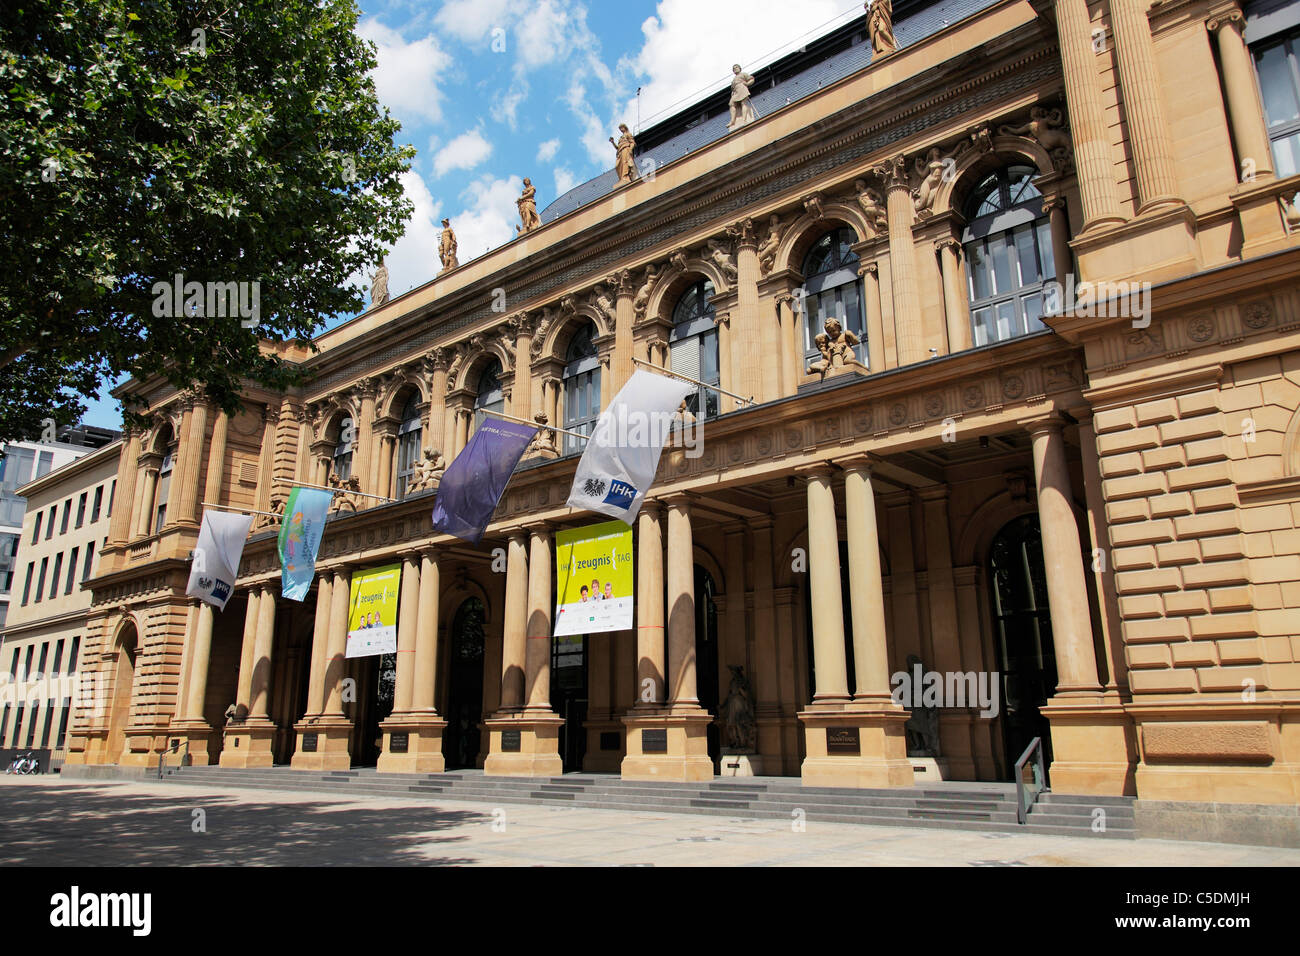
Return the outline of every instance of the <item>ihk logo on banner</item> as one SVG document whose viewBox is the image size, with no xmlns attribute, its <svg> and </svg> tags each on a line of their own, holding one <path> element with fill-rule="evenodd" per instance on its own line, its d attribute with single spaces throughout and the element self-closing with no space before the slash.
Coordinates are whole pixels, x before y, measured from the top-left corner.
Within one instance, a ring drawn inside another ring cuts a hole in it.
<svg viewBox="0 0 1300 956">
<path fill-rule="evenodd" d="M 623 509 L 630 507 L 637 494 L 637 490 L 626 482 L 615 480 L 611 484 L 610 488 L 603 501 Z"/>
</svg>

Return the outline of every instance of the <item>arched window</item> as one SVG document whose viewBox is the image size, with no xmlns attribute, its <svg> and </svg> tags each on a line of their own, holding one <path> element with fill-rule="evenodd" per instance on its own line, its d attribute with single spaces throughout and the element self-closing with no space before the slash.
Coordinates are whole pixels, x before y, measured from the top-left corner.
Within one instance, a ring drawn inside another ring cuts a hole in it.
<svg viewBox="0 0 1300 956">
<path fill-rule="evenodd" d="M 710 384 L 720 385 L 717 329 L 714 323 L 714 309 L 710 301 L 715 291 L 711 281 L 704 279 L 691 286 L 679 299 L 673 314 L 673 327 L 670 338 L 670 370 Z M 698 418 L 710 418 L 719 414 L 719 394 L 715 391 L 701 386 L 686 399 L 689 410 Z"/>
<path fill-rule="evenodd" d="M 1020 165 L 1007 167 L 989 174 L 974 190 L 966 203 L 967 226 L 962 237 L 966 258 L 973 340 L 975 347 L 1043 330 L 1043 284 L 1056 277 L 1048 216 L 1042 212 L 1042 196 L 1031 180 L 1038 174 L 1033 167 Z"/>
<path fill-rule="evenodd" d="M 176 448 L 176 443 L 169 425 L 160 437 L 159 447 L 163 457 L 159 472 L 154 501 L 155 522 L 153 530 L 155 534 L 160 533 L 165 522 Z"/>
<path fill-rule="evenodd" d="M 333 456 L 332 472 L 340 482 L 346 482 L 351 476 L 352 459 L 353 455 L 354 423 L 350 416 L 345 416 L 338 422 L 338 435 Z"/>
<path fill-rule="evenodd" d="M 486 417 L 485 412 L 490 411 L 503 413 L 505 406 L 504 393 L 500 379 L 502 372 L 502 366 L 498 360 L 493 359 L 481 374 L 474 404 L 474 425 L 475 431 Z"/>
<path fill-rule="evenodd" d="M 850 247 L 857 241 L 855 233 L 849 228 L 841 227 L 821 237 L 806 256 L 803 270 L 806 294 L 803 304 L 805 357 L 814 360 L 821 357 L 814 340 L 830 317 L 837 319 L 843 329 L 853 332 L 862 343 L 854 349 L 857 358 L 868 366 L 869 344 L 866 338 L 865 321 L 858 270 L 859 260 Z"/>
<path fill-rule="evenodd" d="M 600 412 L 601 369 L 596 347 L 594 343 L 595 327 L 589 323 L 574 334 L 568 346 L 563 374 L 565 402 L 563 428 L 583 435 L 591 435 Z M 564 438 L 564 455 L 582 452 L 585 442 L 567 434 Z"/>
<path fill-rule="evenodd" d="M 421 453 L 422 426 L 420 408 L 420 396 L 418 392 L 412 392 L 402 411 L 398 435 L 397 460 L 397 495 L 399 499 L 405 497 L 407 486 Z"/>
</svg>

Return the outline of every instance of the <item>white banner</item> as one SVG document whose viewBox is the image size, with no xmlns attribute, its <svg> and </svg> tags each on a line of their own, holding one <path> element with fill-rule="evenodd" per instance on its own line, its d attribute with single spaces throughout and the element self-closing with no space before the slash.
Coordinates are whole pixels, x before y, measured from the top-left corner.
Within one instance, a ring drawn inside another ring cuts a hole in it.
<svg viewBox="0 0 1300 956">
<path fill-rule="evenodd" d="M 697 387 L 690 383 L 638 369 L 601 414 L 577 468 L 567 505 L 607 515 L 629 524 L 633 522 L 656 473 L 662 451 L 681 403 Z"/>
<path fill-rule="evenodd" d="M 192 568 L 185 593 L 223 610 L 233 591 L 243 548 L 253 519 L 253 515 L 204 510 L 197 544 L 193 552 Z"/>
</svg>

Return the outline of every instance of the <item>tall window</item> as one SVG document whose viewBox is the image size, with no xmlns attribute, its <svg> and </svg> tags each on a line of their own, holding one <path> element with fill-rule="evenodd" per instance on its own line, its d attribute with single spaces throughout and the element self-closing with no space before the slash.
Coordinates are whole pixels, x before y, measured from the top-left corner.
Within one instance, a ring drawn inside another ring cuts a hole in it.
<svg viewBox="0 0 1300 956">
<path fill-rule="evenodd" d="M 70 498 L 64 502 L 62 520 L 59 534 L 65 534 L 68 530 L 71 511 L 72 499 Z"/>
<path fill-rule="evenodd" d="M 345 482 L 351 476 L 354 430 L 353 419 L 345 416 L 338 422 L 338 436 L 333 456 L 332 473 L 341 482 Z"/>
<path fill-rule="evenodd" d="M 1042 211 L 1042 195 L 1032 182 L 1038 171 L 1024 165 L 1006 167 L 988 175 L 974 190 L 965 207 L 968 224 L 962 237 L 967 263 L 968 288 L 974 346 L 980 346 L 1043 330 L 1043 284 L 1055 276 L 1048 217 Z"/>
<path fill-rule="evenodd" d="M 474 430 L 478 428 L 486 417 L 485 412 L 490 411 L 504 413 L 505 401 L 501 380 L 502 368 L 500 362 L 494 359 L 483 371 L 479 379 L 477 393 L 474 403 Z"/>
<path fill-rule="evenodd" d="M 42 477 L 50 471 L 52 467 L 53 457 L 53 452 L 47 451 L 42 451 L 39 455 L 36 471 L 36 477 Z"/>
<path fill-rule="evenodd" d="M 589 324 L 576 332 L 569 343 L 563 375 L 565 400 L 563 428 L 584 435 L 591 435 L 601 408 L 600 399 L 601 372 L 599 359 L 594 341 L 595 325 Z M 564 438 L 564 455 L 582 452 L 585 442 L 567 434 Z"/>
<path fill-rule="evenodd" d="M 51 539 L 54 533 L 54 529 L 57 518 L 57 505 L 52 505 L 47 515 L 46 533 L 45 536 L 46 540 Z"/>
<path fill-rule="evenodd" d="M 93 561 L 95 546 L 93 541 L 89 541 L 87 545 L 81 579 L 84 582 L 90 575 Z"/>
<path fill-rule="evenodd" d="M 38 603 L 41 601 L 48 570 L 48 563 L 49 559 L 47 555 L 41 559 L 41 561 L 35 593 L 35 602 Z"/>
<path fill-rule="evenodd" d="M 114 478 L 110 487 L 110 491 L 108 505 L 106 513 L 106 517 L 110 517 L 111 519 L 115 495 L 116 481 Z"/>
<path fill-rule="evenodd" d="M 420 410 L 420 394 L 414 391 L 403 408 L 398 438 L 397 498 L 403 498 L 421 453 L 422 428 Z"/>
<path fill-rule="evenodd" d="M 28 562 L 25 575 L 22 605 L 25 606 L 29 603 L 34 567 L 34 562 Z"/>
<path fill-rule="evenodd" d="M 17 564 L 16 559 L 20 537 L 17 533 L 0 533 L 0 594 L 6 594 L 11 591 L 15 568 Z"/>
<path fill-rule="evenodd" d="M 66 581 L 64 595 L 71 594 L 76 576 L 78 559 L 80 551 L 79 547 L 74 547 L 71 553 L 67 570 Z"/>
<path fill-rule="evenodd" d="M 97 522 L 100 518 L 103 495 L 103 486 L 101 485 L 96 487 L 94 494 L 91 517 L 91 523 Z"/>
<path fill-rule="evenodd" d="M 720 385 L 717 329 L 714 323 L 714 311 L 711 300 L 715 290 L 711 282 L 706 279 L 695 284 L 682 296 L 674 310 L 673 320 L 674 324 L 670 339 L 670 363 L 672 371 L 715 385 Z M 710 418 L 719 414 L 719 394 L 714 390 L 701 387 L 687 397 L 688 409 L 698 418 Z"/>
<path fill-rule="evenodd" d="M 0 460 L 0 491 L 12 492 L 30 480 L 32 476 L 32 470 L 35 457 L 35 452 L 29 449 L 24 449 L 13 446 L 7 446 L 3 451 L 3 456 Z"/>
<path fill-rule="evenodd" d="M 58 592 L 60 575 L 62 570 L 64 556 L 63 552 L 59 552 L 56 556 L 51 579 L 51 585 L 48 597 L 51 599 L 55 598 Z"/>
<path fill-rule="evenodd" d="M 74 527 L 78 529 L 82 527 L 84 523 L 88 498 L 88 493 L 82 493 L 79 498 L 77 510 L 76 522 Z"/>
<path fill-rule="evenodd" d="M 170 447 L 165 454 L 160 468 L 155 499 L 155 511 L 156 515 L 154 533 L 160 533 L 165 522 L 167 506 L 174 460 L 174 452 Z"/>
<path fill-rule="evenodd" d="M 1283 178 L 1300 172 L 1300 65 L 1297 60 L 1297 48 L 1300 44 L 1300 33 L 1292 33 L 1257 45 L 1253 49 L 1277 177 Z"/>
<path fill-rule="evenodd" d="M 40 535 L 42 520 L 44 513 L 42 512 L 37 512 L 35 518 L 31 542 L 33 544 L 37 543 Z"/>
<path fill-rule="evenodd" d="M 841 227 L 821 237 L 806 256 L 803 271 L 807 296 L 803 301 L 805 358 L 814 359 L 821 357 L 814 339 L 823 332 L 826 320 L 834 317 L 843 329 L 853 332 L 862 343 L 854 349 L 859 361 L 868 364 L 870 342 L 867 343 L 860 280 L 857 272 L 859 260 L 850 247 L 857 239 L 852 229 Z"/>
</svg>

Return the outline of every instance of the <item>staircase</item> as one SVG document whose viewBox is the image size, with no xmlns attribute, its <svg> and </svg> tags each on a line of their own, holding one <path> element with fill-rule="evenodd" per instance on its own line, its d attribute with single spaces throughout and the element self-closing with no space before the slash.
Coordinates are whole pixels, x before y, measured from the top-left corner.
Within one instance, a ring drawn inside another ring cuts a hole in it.
<svg viewBox="0 0 1300 956">
<path fill-rule="evenodd" d="M 554 778 L 488 777 L 478 770 L 435 774 L 380 774 L 372 769 L 318 772 L 295 771 L 285 767 L 262 769 L 234 769 L 206 766 L 170 769 L 162 779 L 169 784 L 317 792 L 338 796 L 354 795 L 464 801 L 491 805 L 522 804 L 647 812 L 696 813 L 760 819 L 792 820 L 800 810 L 808 822 L 841 823 L 1127 839 L 1136 838 L 1132 798 L 1043 794 L 1031 810 L 1026 825 L 1016 823 L 1015 788 L 1010 784 L 976 783 L 892 789 L 850 789 L 801 786 L 797 778 L 761 777 L 693 783 L 625 781 L 614 775 L 573 774 Z M 1098 809 L 1104 812 L 1104 830 L 1093 831 Z"/>
</svg>

